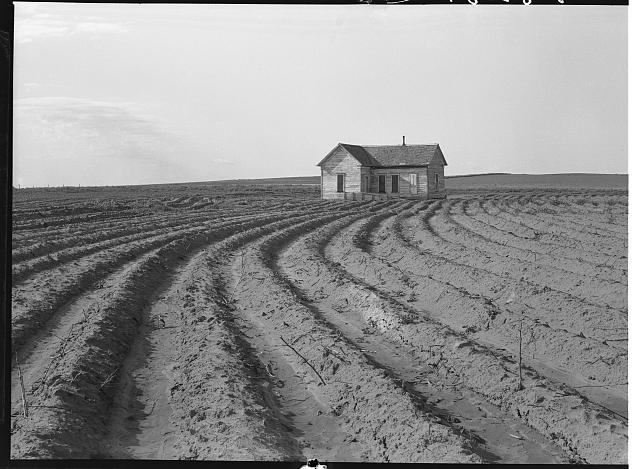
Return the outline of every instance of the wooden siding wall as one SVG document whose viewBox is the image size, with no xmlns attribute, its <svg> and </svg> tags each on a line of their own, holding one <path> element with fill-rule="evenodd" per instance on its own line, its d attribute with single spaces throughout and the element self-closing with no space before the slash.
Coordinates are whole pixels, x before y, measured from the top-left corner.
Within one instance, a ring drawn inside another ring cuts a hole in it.
<svg viewBox="0 0 640 469">
<path fill-rule="evenodd" d="M 392 168 L 371 169 L 370 184 L 370 191 L 377 194 L 379 190 L 378 183 L 378 175 L 385 175 L 385 188 L 387 193 L 391 193 L 392 187 L 392 175 L 399 175 L 399 195 L 404 195 L 408 196 L 412 195 L 410 189 L 410 174 L 418 174 L 418 190 L 416 195 L 421 196 L 426 196 L 428 188 L 427 185 L 427 172 L 426 168 L 400 168 L 396 169 Z"/>
<path fill-rule="evenodd" d="M 363 166 L 361 169 L 361 179 L 363 186 L 363 192 L 372 192 L 371 188 L 373 183 L 372 179 L 374 178 L 371 168 Z M 369 183 L 368 187 L 364 187 L 364 176 L 368 176 L 369 180 Z"/>
<path fill-rule="evenodd" d="M 345 150 L 341 148 L 328 160 L 323 165 L 321 170 L 322 178 L 322 197 L 325 199 L 342 199 L 345 194 L 337 192 L 337 176 L 340 172 L 345 174 L 344 188 L 345 192 L 361 192 L 361 164 Z"/>
<path fill-rule="evenodd" d="M 429 197 L 430 198 L 442 198 L 446 197 L 446 193 L 444 173 L 444 166 L 439 164 L 431 164 L 428 168 Z M 435 175 L 438 174 L 438 185 L 436 188 Z"/>
</svg>

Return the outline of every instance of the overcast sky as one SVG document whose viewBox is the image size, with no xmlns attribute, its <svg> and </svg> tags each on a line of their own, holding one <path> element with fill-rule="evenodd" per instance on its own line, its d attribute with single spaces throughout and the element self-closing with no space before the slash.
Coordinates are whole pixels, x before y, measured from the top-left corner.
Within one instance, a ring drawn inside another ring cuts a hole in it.
<svg viewBox="0 0 640 469">
<path fill-rule="evenodd" d="M 140 5 L 16 3 L 14 82 L 14 184 L 28 185 L 107 185 L 317 175 L 317 163 L 339 142 L 359 144 L 400 144 L 405 134 L 408 144 L 439 142 L 449 163 L 447 175 L 489 172 L 545 173 L 568 172 L 627 173 L 627 7 L 523 6 L 414 6 Z"/>
</svg>

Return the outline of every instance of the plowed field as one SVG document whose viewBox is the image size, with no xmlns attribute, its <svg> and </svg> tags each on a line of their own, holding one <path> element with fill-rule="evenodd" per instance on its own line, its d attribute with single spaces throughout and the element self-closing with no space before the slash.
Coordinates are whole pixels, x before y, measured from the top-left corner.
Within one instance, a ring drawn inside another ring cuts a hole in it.
<svg viewBox="0 0 640 469">
<path fill-rule="evenodd" d="M 324 461 L 556 463 L 625 463 L 627 459 L 627 231 L 628 197 L 624 190 L 508 190 L 461 192 L 441 201 L 392 199 L 372 202 L 321 202 L 315 188 L 281 186 L 209 187 L 164 186 L 132 189 L 22 190 L 14 192 L 13 237 L 11 448 L 13 458 L 127 458 L 249 460 L 298 460 L 314 456 Z"/>
</svg>

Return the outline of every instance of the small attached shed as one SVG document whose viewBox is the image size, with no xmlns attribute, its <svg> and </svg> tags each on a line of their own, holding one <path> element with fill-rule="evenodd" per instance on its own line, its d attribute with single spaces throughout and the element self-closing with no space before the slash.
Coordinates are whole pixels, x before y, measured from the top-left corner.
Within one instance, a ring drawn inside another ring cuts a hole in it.
<svg viewBox="0 0 640 469">
<path fill-rule="evenodd" d="M 318 165 L 321 169 L 321 198 L 328 199 L 366 200 L 395 197 L 432 198 L 446 198 L 444 168 L 447 164 L 439 144 L 405 145 L 403 136 L 403 145 L 366 146 L 338 143 Z"/>
</svg>

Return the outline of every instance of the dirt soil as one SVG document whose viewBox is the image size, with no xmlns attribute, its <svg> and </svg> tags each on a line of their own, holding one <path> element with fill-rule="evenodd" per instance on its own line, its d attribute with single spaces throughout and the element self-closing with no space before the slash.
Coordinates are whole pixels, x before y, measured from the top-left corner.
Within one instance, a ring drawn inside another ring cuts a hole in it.
<svg viewBox="0 0 640 469">
<path fill-rule="evenodd" d="M 460 190 L 445 201 L 393 200 L 360 203 L 320 201 L 314 189 L 303 186 L 188 186 L 17 191 L 14 196 L 12 321 L 11 458 L 100 458 L 301 461 L 313 456 L 325 461 L 494 463 L 626 463 L 628 447 L 627 191 L 595 189 Z"/>
</svg>

